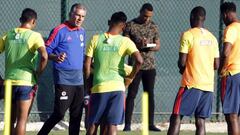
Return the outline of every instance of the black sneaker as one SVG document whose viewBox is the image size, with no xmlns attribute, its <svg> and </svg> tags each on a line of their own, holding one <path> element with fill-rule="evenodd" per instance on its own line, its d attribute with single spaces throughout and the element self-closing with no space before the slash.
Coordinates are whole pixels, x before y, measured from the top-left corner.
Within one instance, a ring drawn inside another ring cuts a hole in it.
<svg viewBox="0 0 240 135">
<path fill-rule="evenodd" d="M 131 131 L 131 126 L 129 125 L 125 125 L 124 129 L 122 130 L 125 131 Z"/>
<path fill-rule="evenodd" d="M 154 125 L 150 125 L 152 126 L 149 126 L 149 130 L 151 131 L 160 132 L 162 131 Z"/>
</svg>

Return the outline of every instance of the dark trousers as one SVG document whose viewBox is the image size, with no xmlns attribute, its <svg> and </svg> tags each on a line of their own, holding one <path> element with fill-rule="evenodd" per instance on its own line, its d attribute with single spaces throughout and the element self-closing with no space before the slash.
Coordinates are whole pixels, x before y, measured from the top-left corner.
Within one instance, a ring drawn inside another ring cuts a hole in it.
<svg viewBox="0 0 240 135">
<path fill-rule="evenodd" d="M 134 107 L 134 100 L 137 94 L 140 82 L 142 79 L 143 89 L 146 92 L 148 92 L 149 98 L 149 126 L 154 125 L 154 88 L 156 72 L 156 70 L 154 69 L 150 70 L 140 70 L 135 77 L 133 81 L 130 85 L 128 89 L 128 92 L 126 102 L 125 120 L 125 125 L 131 125 L 132 115 Z"/>
<path fill-rule="evenodd" d="M 39 132 L 38 135 L 47 135 L 56 124 L 63 119 L 64 115 L 68 108 L 69 108 L 70 115 L 69 128 L 69 135 L 79 135 L 81 118 L 82 114 L 82 107 L 83 103 L 84 89 L 82 85 L 78 86 L 73 86 L 56 84 L 55 87 L 55 95 L 54 110 L 52 114 L 49 119 L 45 122 L 43 126 Z"/>
</svg>

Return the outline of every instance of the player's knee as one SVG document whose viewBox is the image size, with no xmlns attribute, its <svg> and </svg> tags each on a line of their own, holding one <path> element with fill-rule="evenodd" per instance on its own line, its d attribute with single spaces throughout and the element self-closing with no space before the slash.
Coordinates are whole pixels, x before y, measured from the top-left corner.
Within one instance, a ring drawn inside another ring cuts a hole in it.
<svg viewBox="0 0 240 135">
<path fill-rule="evenodd" d="M 230 122 L 231 122 L 231 123 L 239 121 L 238 120 L 238 115 L 236 114 L 229 114 L 228 117 L 228 119 L 225 119 Z"/>
</svg>

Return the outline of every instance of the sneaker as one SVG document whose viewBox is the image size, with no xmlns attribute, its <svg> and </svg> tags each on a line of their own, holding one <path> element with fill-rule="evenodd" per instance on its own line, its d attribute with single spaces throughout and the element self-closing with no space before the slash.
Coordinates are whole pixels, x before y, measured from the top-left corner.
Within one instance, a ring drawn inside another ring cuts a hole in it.
<svg viewBox="0 0 240 135">
<path fill-rule="evenodd" d="M 124 129 L 122 130 L 125 131 L 131 131 L 131 126 L 129 125 L 125 125 Z"/>
<path fill-rule="evenodd" d="M 160 132 L 162 131 L 154 125 L 150 125 L 152 126 L 149 126 L 149 130 L 151 131 Z"/>
</svg>

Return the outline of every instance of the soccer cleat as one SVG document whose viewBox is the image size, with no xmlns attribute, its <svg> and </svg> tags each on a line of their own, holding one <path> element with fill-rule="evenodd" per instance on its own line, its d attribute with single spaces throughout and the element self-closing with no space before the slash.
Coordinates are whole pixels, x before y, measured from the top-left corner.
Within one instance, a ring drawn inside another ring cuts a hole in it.
<svg viewBox="0 0 240 135">
<path fill-rule="evenodd" d="M 125 131 L 131 131 L 131 126 L 129 125 L 125 125 L 124 129 L 122 130 Z"/>
<path fill-rule="evenodd" d="M 149 126 L 149 130 L 151 131 L 160 132 L 162 131 L 154 125 L 150 125 L 152 126 Z"/>
</svg>

